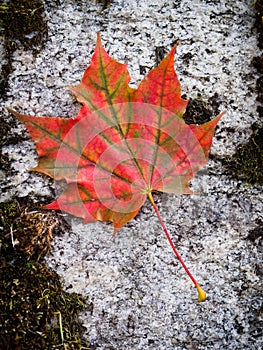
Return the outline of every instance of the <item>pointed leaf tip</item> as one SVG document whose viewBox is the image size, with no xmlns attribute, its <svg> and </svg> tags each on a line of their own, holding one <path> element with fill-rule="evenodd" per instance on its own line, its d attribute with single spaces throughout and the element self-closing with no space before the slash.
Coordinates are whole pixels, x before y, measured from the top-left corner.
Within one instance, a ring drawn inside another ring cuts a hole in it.
<svg viewBox="0 0 263 350">
<path fill-rule="evenodd" d="M 198 292 L 198 302 L 202 302 L 206 301 L 206 293 L 197 283 L 196 287 Z"/>
<path fill-rule="evenodd" d="M 101 39 L 100 32 L 97 32 L 97 38 L 96 43 L 97 45 L 101 45 Z"/>
</svg>

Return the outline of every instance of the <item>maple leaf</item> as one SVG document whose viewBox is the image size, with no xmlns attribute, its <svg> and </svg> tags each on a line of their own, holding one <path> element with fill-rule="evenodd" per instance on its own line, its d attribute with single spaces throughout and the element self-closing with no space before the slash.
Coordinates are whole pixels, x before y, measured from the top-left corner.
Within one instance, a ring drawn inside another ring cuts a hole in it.
<svg viewBox="0 0 263 350">
<path fill-rule="evenodd" d="M 130 78 L 127 66 L 116 61 L 107 54 L 98 35 L 96 47 L 90 65 L 85 72 L 80 84 L 71 88 L 78 101 L 83 104 L 77 117 L 68 119 L 56 117 L 39 117 L 26 115 L 10 110 L 18 119 L 24 123 L 35 143 L 39 159 L 38 164 L 33 170 L 43 173 L 57 180 L 66 181 L 66 188 L 59 198 L 44 208 L 65 211 L 75 216 L 83 218 L 85 223 L 98 220 L 113 222 L 115 232 L 135 216 L 148 197 L 156 213 L 174 252 L 197 288 L 200 301 L 205 301 L 206 295 L 189 271 L 176 249 L 162 220 L 152 196 L 153 191 L 181 194 L 191 194 L 189 183 L 199 169 L 206 164 L 216 125 L 223 113 L 213 120 L 201 125 L 186 125 L 182 117 L 189 102 L 181 97 L 181 88 L 174 67 L 175 46 L 158 67 L 151 70 L 136 89 L 132 89 L 129 85 Z"/>
</svg>

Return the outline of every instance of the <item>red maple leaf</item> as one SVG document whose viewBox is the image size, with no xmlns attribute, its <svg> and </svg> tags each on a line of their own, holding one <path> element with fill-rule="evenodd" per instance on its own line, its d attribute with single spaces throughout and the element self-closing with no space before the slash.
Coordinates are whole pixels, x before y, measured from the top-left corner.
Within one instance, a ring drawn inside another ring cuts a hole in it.
<svg viewBox="0 0 263 350">
<path fill-rule="evenodd" d="M 205 294 L 185 265 L 175 247 L 161 218 L 152 196 L 153 191 L 181 194 L 190 193 L 189 182 L 198 170 L 206 164 L 215 128 L 222 114 L 213 120 L 201 125 L 187 125 L 182 118 L 186 108 L 188 101 L 181 98 L 181 88 L 174 69 L 175 46 L 158 67 L 151 70 L 135 90 L 129 86 L 130 77 L 126 65 L 116 61 L 107 54 L 98 35 L 95 51 L 90 65 L 85 72 L 80 84 L 71 88 L 77 99 L 83 105 L 77 117 L 69 119 L 54 117 L 38 117 L 21 114 L 10 110 L 25 125 L 35 142 L 39 159 L 38 164 L 33 170 L 43 173 L 57 180 L 66 180 L 66 189 L 57 200 L 44 208 L 62 210 L 84 219 L 85 224 L 96 220 L 112 222 L 116 231 L 135 216 L 148 197 L 151 202 L 169 241 L 175 253 L 198 290 L 199 301 L 205 300 Z"/>
</svg>

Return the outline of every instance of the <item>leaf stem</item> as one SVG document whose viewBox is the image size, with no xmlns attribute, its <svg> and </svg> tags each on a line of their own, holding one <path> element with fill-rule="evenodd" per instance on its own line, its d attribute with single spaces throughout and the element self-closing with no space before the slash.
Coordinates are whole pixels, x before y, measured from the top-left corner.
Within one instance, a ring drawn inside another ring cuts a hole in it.
<svg viewBox="0 0 263 350">
<path fill-rule="evenodd" d="M 187 267 L 176 248 L 172 240 L 164 223 L 161 217 L 157 207 L 153 199 L 152 193 L 150 192 L 149 191 L 148 196 L 148 197 L 156 213 L 160 223 L 165 233 L 171 247 L 172 247 L 173 251 L 181 264 L 192 281 L 197 289 L 198 293 L 198 301 L 201 302 L 206 300 L 206 294 L 199 285 Z"/>
</svg>

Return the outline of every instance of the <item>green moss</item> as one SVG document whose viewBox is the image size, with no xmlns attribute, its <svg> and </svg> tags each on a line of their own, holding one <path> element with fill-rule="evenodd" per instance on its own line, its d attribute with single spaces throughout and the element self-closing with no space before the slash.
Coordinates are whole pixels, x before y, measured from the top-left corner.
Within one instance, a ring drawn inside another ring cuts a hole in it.
<svg viewBox="0 0 263 350">
<path fill-rule="evenodd" d="M 31 213 L 25 208 L 20 208 L 18 201 L 0 204 L 0 215 L 2 228 L 0 232 L 0 324 L 0 349 L 13 350 L 74 349 L 88 349 L 88 345 L 81 337 L 83 330 L 77 319 L 78 312 L 84 309 L 86 301 L 83 297 L 75 293 L 71 294 L 64 290 L 58 275 L 50 270 L 43 264 L 42 259 L 38 254 L 40 237 L 42 242 L 50 242 L 52 231 L 57 223 L 55 218 L 48 214 L 35 211 Z M 38 239 L 28 239 L 23 243 L 23 230 L 25 236 L 38 237 Z"/>
<path fill-rule="evenodd" d="M 43 39 L 46 38 L 47 32 L 47 27 L 43 18 L 44 4 L 42 1 L 32 0 L 13 0 L 10 2 L 4 3 L 0 3 L 1 20 L 4 31 L 5 39 L 7 48 L 12 49 L 21 46 L 25 49 L 30 49 L 34 48 L 36 51 L 43 43 Z"/>
<path fill-rule="evenodd" d="M 231 172 L 232 176 L 237 179 L 245 182 L 250 185 L 258 184 L 263 185 L 263 151 L 262 146 L 263 132 L 263 128 L 255 128 L 255 129 L 248 142 L 245 144 L 239 147 L 234 155 L 231 159 L 224 162 L 227 167 Z"/>
<path fill-rule="evenodd" d="M 30 49 L 35 53 L 42 49 L 47 37 L 47 26 L 43 18 L 44 8 L 44 2 L 35 0 L 11 0 L 13 1 L 0 2 L 0 11 L 1 27 L 3 30 L 4 40 L 4 49 L 5 55 L 2 66 L 0 86 L 0 90 L 2 95 L 4 94 L 7 87 L 7 82 L 8 76 L 12 71 L 12 54 L 17 48 L 22 47 L 26 50 Z"/>
</svg>

